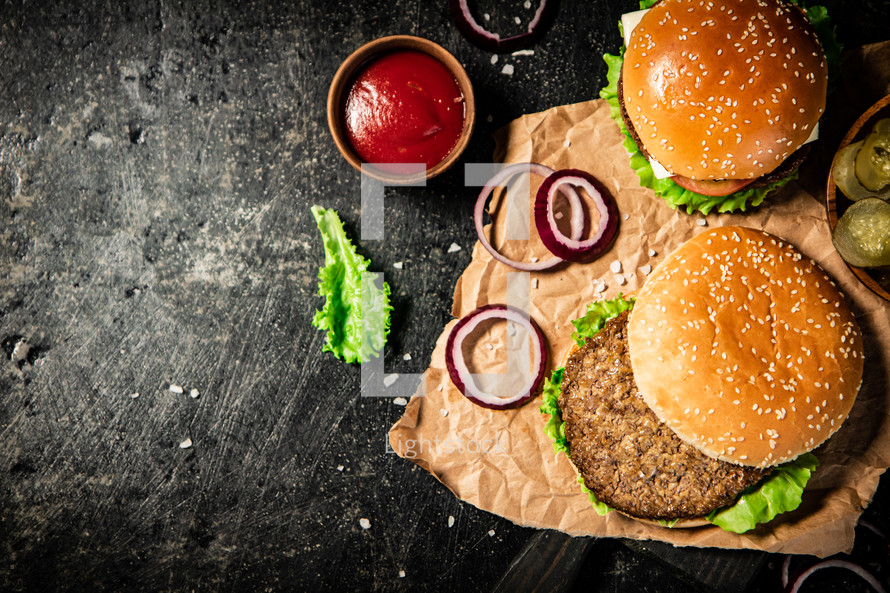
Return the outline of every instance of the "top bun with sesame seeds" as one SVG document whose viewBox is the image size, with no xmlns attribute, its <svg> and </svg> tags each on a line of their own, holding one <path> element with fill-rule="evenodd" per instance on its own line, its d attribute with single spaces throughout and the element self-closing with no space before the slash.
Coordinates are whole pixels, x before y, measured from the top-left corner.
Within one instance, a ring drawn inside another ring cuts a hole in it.
<svg viewBox="0 0 890 593">
<path fill-rule="evenodd" d="M 642 150 L 675 176 L 695 181 L 751 180 L 759 178 L 777 169 L 808 140 L 825 108 L 828 73 L 823 49 L 803 10 L 794 4 L 773 0 L 661 0 L 644 15 L 629 39 L 621 75 L 624 113 Z"/>
<path fill-rule="evenodd" d="M 762 231 L 740 227 L 724 227 L 703 232 L 681 246 L 658 265 L 639 292 L 628 322 L 628 341 L 635 382 L 644 401 L 679 438 L 714 459 L 767 469 L 813 450 L 838 430 L 850 411 L 861 384 L 863 368 L 863 346 L 859 328 L 841 293 L 821 268 L 790 245 Z"/>
</svg>

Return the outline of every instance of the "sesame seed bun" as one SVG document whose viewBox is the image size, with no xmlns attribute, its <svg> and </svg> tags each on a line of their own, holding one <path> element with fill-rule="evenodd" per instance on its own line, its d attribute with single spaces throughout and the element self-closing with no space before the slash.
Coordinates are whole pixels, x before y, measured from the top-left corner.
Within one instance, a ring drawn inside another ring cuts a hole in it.
<svg viewBox="0 0 890 593">
<path fill-rule="evenodd" d="M 755 179 L 772 171 L 807 141 L 824 110 L 827 90 L 827 66 L 822 47 L 803 11 L 795 5 L 774 0 L 727 0 L 721 1 L 661 0 L 646 13 L 631 35 L 624 58 L 622 77 L 624 104 L 631 123 L 649 155 L 674 174 L 697 180 Z"/>
<path fill-rule="evenodd" d="M 734 463 L 764 468 L 789 461 L 817 447 L 838 430 L 850 411 L 861 384 L 863 365 L 862 338 L 857 324 L 841 293 L 821 268 L 790 245 L 762 231 L 740 227 L 726 227 L 709 230 L 688 241 L 659 264 L 640 290 L 628 323 L 629 350 L 639 392 L 656 415 L 682 439 L 709 456 Z"/>
</svg>

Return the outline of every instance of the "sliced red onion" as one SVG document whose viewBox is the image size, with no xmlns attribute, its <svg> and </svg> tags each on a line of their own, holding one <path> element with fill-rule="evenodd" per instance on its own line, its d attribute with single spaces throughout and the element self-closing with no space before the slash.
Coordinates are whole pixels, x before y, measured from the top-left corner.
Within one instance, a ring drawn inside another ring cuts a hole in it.
<svg viewBox="0 0 890 593">
<path fill-rule="evenodd" d="M 494 175 L 483 187 L 476 202 L 474 212 L 474 220 L 478 238 L 485 249 L 497 260 L 516 269 L 523 271 L 542 271 L 553 267 L 563 262 L 562 258 L 556 257 L 532 263 L 515 261 L 501 254 L 493 247 L 485 236 L 483 228 L 484 207 L 489 196 L 494 188 L 504 184 L 513 177 L 527 171 L 546 178 L 553 174 L 554 170 L 544 165 L 536 163 L 519 163 L 507 166 Z M 569 186 L 562 191 L 569 198 L 571 213 L 571 232 L 573 240 L 580 238 L 583 232 L 585 219 L 580 196 Z"/>
<path fill-rule="evenodd" d="M 533 398 L 543 379 L 547 362 L 547 353 L 544 335 L 534 320 L 527 314 L 513 307 L 500 304 L 490 304 L 479 307 L 460 320 L 454 327 L 449 335 L 446 346 L 446 364 L 451 380 L 463 395 L 478 405 L 491 409 L 506 409 L 518 407 Z M 490 319 L 502 319 L 519 324 L 525 328 L 532 342 L 533 357 L 530 380 L 512 396 L 503 397 L 485 392 L 477 386 L 462 354 L 462 346 L 465 339 L 484 321 Z"/>
<path fill-rule="evenodd" d="M 488 31 L 476 22 L 469 8 L 467 0 L 450 0 L 449 4 L 452 15 L 458 28 L 467 39 L 482 49 L 494 53 L 507 53 L 519 50 L 529 46 L 540 38 L 555 18 L 557 6 L 556 0 L 541 0 L 533 18 L 530 22 L 525 33 L 502 39 L 499 34 Z"/>
<path fill-rule="evenodd" d="M 606 188 L 595 178 L 585 171 L 574 169 L 564 169 L 551 174 L 540 187 L 537 193 L 534 209 L 536 227 L 543 243 L 554 255 L 568 261 L 579 262 L 589 262 L 601 255 L 609 246 L 617 233 L 619 215 L 616 202 Z M 572 185 L 585 189 L 596 207 L 599 214 L 598 229 L 587 239 L 582 241 L 575 237 L 567 237 L 558 229 L 553 212 L 553 202 L 557 191 Z"/>
<path fill-rule="evenodd" d="M 829 568 L 842 568 L 850 570 L 862 578 L 876 591 L 880 593 L 886 593 L 886 591 L 879 581 L 869 572 L 861 566 L 849 561 L 836 559 L 834 560 L 828 560 L 816 563 L 799 575 L 790 588 L 786 588 L 787 593 L 797 593 L 804 581 L 812 574 L 820 569 Z"/>
</svg>

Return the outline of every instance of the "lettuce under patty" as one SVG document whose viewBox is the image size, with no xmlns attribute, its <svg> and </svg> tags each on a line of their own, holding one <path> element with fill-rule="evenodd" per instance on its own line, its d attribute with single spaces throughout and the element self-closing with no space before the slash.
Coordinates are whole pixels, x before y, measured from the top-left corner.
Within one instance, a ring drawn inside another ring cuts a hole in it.
<svg viewBox="0 0 890 593">
<path fill-rule="evenodd" d="M 713 511 L 705 519 L 729 532 L 743 533 L 771 520 L 779 514 L 797 509 L 801 503 L 803 491 L 812 473 L 820 465 L 813 453 L 806 453 L 791 461 L 777 466 L 766 479 L 745 490 L 732 506 Z M 550 416 L 544 427 L 544 432 L 552 441 L 555 454 L 564 453 L 570 458 L 570 453 L 560 406 L 558 400 L 560 394 L 565 368 L 561 367 L 554 370 L 549 378 L 545 379 L 542 395 L 543 401 L 539 411 Z M 576 329 L 572 336 L 579 347 L 601 330 L 607 321 L 634 307 L 635 298 L 625 299 L 620 293 L 616 298 L 589 304 L 585 315 L 572 321 Z M 613 509 L 598 500 L 593 492 L 586 487 L 583 477 L 579 475 L 578 481 L 598 514 L 602 516 Z M 675 522 L 661 521 L 662 526 L 672 527 Z"/>
<path fill-rule="evenodd" d="M 642 186 L 652 189 L 673 208 L 684 207 L 689 215 L 698 212 L 706 215 L 715 210 L 720 213 L 731 212 L 759 206 L 768 194 L 779 189 L 798 177 L 798 169 L 781 179 L 760 188 L 750 189 L 746 188 L 725 196 L 708 196 L 685 189 L 669 178 L 657 180 L 650 163 L 640 151 L 626 127 L 620 111 L 618 96 L 618 82 L 623 62 L 625 47 L 621 46 L 619 55 L 604 54 L 604 59 L 608 67 L 606 86 L 600 92 L 600 96 L 610 105 L 610 116 L 619 126 L 625 138 L 623 144 L 630 155 L 630 164 L 639 177 Z M 822 6 L 813 6 L 805 9 L 808 17 L 813 25 L 825 52 L 829 71 L 829 87 L 835 78 L 839 68 L 842 46 L 837 40 L 834 28 L 829 19 L 826 8 Z M 648 9 L 658 0 L 640 0 L 640 9 Z"/>
</svg>

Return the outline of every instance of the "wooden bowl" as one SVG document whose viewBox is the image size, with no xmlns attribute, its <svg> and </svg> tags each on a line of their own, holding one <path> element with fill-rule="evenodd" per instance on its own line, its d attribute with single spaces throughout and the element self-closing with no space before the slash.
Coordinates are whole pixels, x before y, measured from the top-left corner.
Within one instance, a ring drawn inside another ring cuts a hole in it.
<svg viewBox="0 0 890 593">
<path fill-rule="evenodd" d="M 347 161 L 359 171 L 363 170 L 363 163 L 349 141 L 344 120 L 344 105 L 355 76 L 368 61 L 383 54 L 401 50 L 419 51 L 433 57 L 443 64 L 454 76 L 464 97 L 465 112 L 462 131 L 457 143 L 445 159 L 425 171 L 425 176 L 420 174 L 402 174 L 377 167 L 364 166 L 364 172 L 388 184 L 408 184 L 430 179 L 449 169 L 458 160 L 471 138 L 475 122 L 475 101 L 471 81 L 461 63 L 443 47 L 427 39 L 405 35 L 395 35 L 374 40 L 362 46 L 354 52 L 341 64 L 332 81 L 327 100 L 327 119 L 329 128 L 338 149 Z"/>
<path fill-rule="evenodd" d="M 882 98 L 859 117 L 843 138 L 838 148 L 838 152 L 847 146 L 864 138 L 872 129 L 875 123 L 881 118 L 890 117 L 890 95 Z M 860 268 L 848 264 L 849 268 L 858 279 L 873 292 L 886 300 L 890 301 L 890 271 L 882 269 Z M 840 217 L 852 203 L 836 186 L 832 172 L 829 172 L 826 195 L 826 204 L 829 226 L 833 233 Z"/>
</svg>

